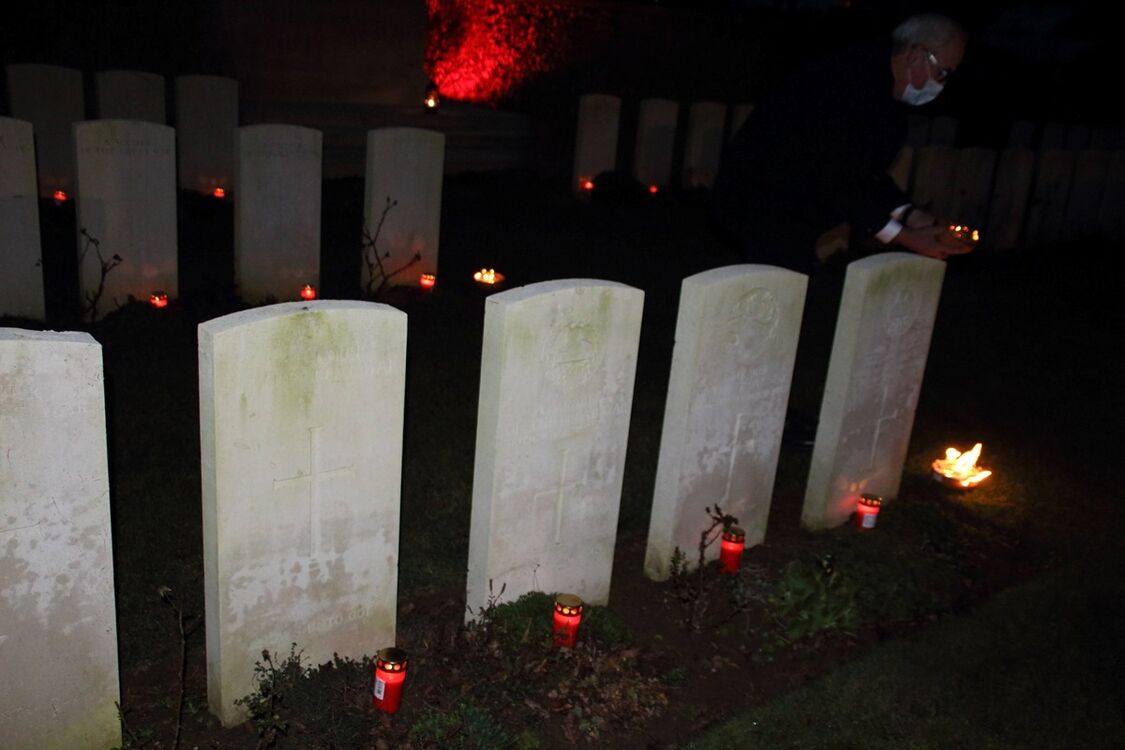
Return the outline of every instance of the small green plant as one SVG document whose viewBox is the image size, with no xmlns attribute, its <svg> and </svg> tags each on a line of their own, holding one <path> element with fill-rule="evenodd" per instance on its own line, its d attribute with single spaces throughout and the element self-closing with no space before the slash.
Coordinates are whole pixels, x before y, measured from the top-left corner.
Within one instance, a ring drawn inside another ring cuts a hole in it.
<svg viewBox="0 0 1125 750">
<path fill-rule="evenodd" d="M 836 570 L 834 555 L 828 554 L 814 562 L 805 559 L 792 561 L 784 568 L 781 576 L 768 596 L 768 603 L 778 628 L 776 634 L 786 645 L 826 630 L 851 630 L 861 623 L 857 600 L 858 588 L 853 578 Z"/>
<path fill-rule="evenodd" d="M 723 513 L 719 505 L 704 508 L 711 523 L 701 533 L 697 548 L 697 560 L 693 570 L 688 567 L 686 554 L 677 546 L 674 550 L 671 561 L 670 596 L 682 606 L 684 628 L 695 632 L 701 631 L 704 616 L 711 604 L 711 593 L 718 577 L 706 566 L 706 549 L 720 537 L 725 529 L 738 523 L 737 517 Z"/>
<path fill-rule="evenodd" d="M 257 687 L 251 694 L 234 701 L 235 705 L 245 707 L 256 727 L 263 748 L 271 746 L 288 733 L 290 726 L 284 715 L 286 706 L 297 683 L 307 675 L 308 671 L 302 662 L 303 651 L 297 651 L 297 643 L 292 643 L 288 657 L 276 665 L 268 650 L 262 650 L 262 661 L 256 661 L 254 667 L 254 681 Z"/>
<path fill-rule="evenodd" d="M 516 740 L 501 728 L 494 718 L 484 711 L 463 703 L 446 712 L 430 708 L 422 711 L 411 728 L 409 736 L 412 744 L 420 750 L 511 750 L 516 747 Z"/>
</svg>

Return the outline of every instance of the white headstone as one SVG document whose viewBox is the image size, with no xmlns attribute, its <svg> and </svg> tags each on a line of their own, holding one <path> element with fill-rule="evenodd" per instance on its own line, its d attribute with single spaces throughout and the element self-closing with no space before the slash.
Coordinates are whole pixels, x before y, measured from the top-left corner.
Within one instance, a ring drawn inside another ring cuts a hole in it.
<svg viewBox="0 0 1125 750">
<path fill-rule="evenodd" d="M 667 187 L 671 180 L 672 165 L 679 110 L 678 102 L 664 99 L 645 99 L 640 102 L 635 146 L 633 172 L 635 178 L 645 186 Z"/>
<path fill-rule="evenodd" d="M 940 145 L 933 145 L 922 148 L 916 153 L 912 199 L 915 205 L 926 208 L 935 215 L 941 218 L 949 218 L 953 208 L 953 187 L 957 161 L 957 150 L 950 146 Z"/>
<path fill-rule="evenodd" d="M 601 94 L 588 94 L 580 97 L 576 133 L 574 164 L 572 179 L 572 189 L 581 192 L 586 181 L 593 180 L 602 172 L 615 170 L 621 103 L 620 97 Z"/>
<path fill-rule="evenodd" d="M 1034 175 L 1035 152 L 1028 148 L 1008 148 L 1001 154 L 991 195 L 988 217 L 981 239 L 982 245 L 999 250 L 1014 250 L 1020 241 Z"/>
<path fill-rule="evenodd" d="M 696 102 L 690 106 L 685 147 L 682 180 L 684 188 L 710 187 L 717 172 L 724 142 L 724 132 L 727 106 L 716 102 Z"/>
<path fill-rule="evenodd" d="M 1063 222 L 1062 233 L 1066 238 L 1091 238 L 1099 235 L 1099 217 L 1102 197 L 1108 179 L 1111 157 L 1107 151 L 1084 150 L 1077 152 L 1073 178 Z"/>
<path fill-rule="evenodd" d="M 381 252 L 390 253 L 384 260 L 387 273 L 404 269 L 389 280 L 392 285 L 418 286 L 421 274 L 438 274 L 438 264 L 445 148 L 445 136 L 440 132 L 415 128 L 382 128 L 368 131 L 364 219 L 367 232 L 373 237 L 390 199 L 393 205 L 387 211 L 377 238 L 377 246 Z M 364 263 L 361 267 L 361 283 L 367 288 L 369 273 Z M 411 264 L 416 255 L 420 260 Z"/>
<path fill-rule="evenodd" d="M 1065 123 L 1053 122 L 1044 124 L 1041 134 L 1039 145 L 1040 150 L 1062 150 L 1067 148 L 1067 143 L 1069 126 Z"/>
<path fill-rule="evenodd" d="M 99 71 L 95 76 L 96 84 L 97 110 L 99 119 L 114 119 L 147 122 L 163 125 L 167 123 L 164 76 L 146 72 L 122 70 Z"/>
<path fill-rule="evenodd" d="M 1078 124 L 1068 126 L 1067 133 L 1066 147 L 1070 150 L 1079 151 L 1090 148 L 1091 134 L 1092 132 L 1089 126 Z"/>
<path fill-rule="evenodd" d="M 253 690 L 253 665 L 264 649 L 285 655 L 294 641 L 314 665 L 331 660 L 333 653 L 354 659 L 395 643 L 398 546 L 407 316 L 385 305 L 350 301 L 289 302 L 248 310 L 206 322 L 199 327 L 199 358 L 208 694 L 209 709 L 227 726 L 245 720 L 246 712 L 232 703 Z"/>
<path fill-rule="evenodd" d="M 1010 130 L 1008 142 L 1008 148 L 1035 148 L 1035 139 L 1038 128 L 1033 122 L 1020 120 L 1013 122 Z"/>
<path fill-rule="evenodd" d="M 40 197 L 51 197 L 58 189 L 71 194 L 75 181 L 74 151 L 72 139 L 72 124 L 84 120 L 85 110 L 82 72 L 58 66 L 34 64 L 7 65 L 8 90 L 11 116 L 32 123 L 35 135 L 39 190 Z"/>
<path fill-rule="evenodd" d="M 1039 151 L 1035 181 L 1027 214 L 1024 236 L 1025 245 L 1033 247 L 1048 245 L 1056 242 L 1062 238 L 1063 226 L 1067 200 L 1074 172 L 1075 152 L 1063 149 Z"/>
<path fill-rule="evenodd" d="M 218 188 L 228 191 L 232 189 L 235 155 L 235 134 L 238 123 L 239 106 L 237 81 L 229 78 L 204 75 L 179 76 L 175 80 L 176 123 L 178 147 L 179 189 L 208 194 Z"/>
<path fill-rule="evenodd" d="M 733 137 L 741 128 L 752 113 L 754 109 L 755 105 L 751 103 L 745 103 L 733 106 L 731 128 L 727 138 Z"/>
<path fill-rule="evenodd" d="M 938 116 L 933 119 L 929 135 L 929 145 L 946 146 L 955 146 L 957 133 L 959 126 L 959 122 L 957 118 L 950 116 Z"/>
<path fill-rule="evenodd" d="M 236 135 L 235 252 L 235 277 L 242 300 L 257 304 L 271 298 L 275 301 L 296 300 L 305 285 L 319 286 L 321 223 L 322 159 L 322 133 L 318 130 L 290 125 L 271 124 L 240 127 Z"/>
<path fill-rule="evenodd" d="M 689 556 L 687 562 L 694 565 L 700 534 L 711 524 L 704 508 L 716 505 L 738 518 L 749 546 L 764 541 L 808 278 L 784 269 L 759 265 L 740 265 L 709 270 L 683 280 L 646 554 L 645 573 L 658 581 L 669 577 L 672 555 L 677 547 Z M 708 560 L 718 557 L 717 543 L 707 550 Z"/>
<path fill-rule="evenodd" d="M 177 241 L 174 130 L 168 126 L 132 121 L 101 120 L 79 123 L 74 126 L 77 173 L 78 250 L 81 258 L 80 279 L 84 306 L 98 290 L 102 275 L 97 252 L 108 263 L 116 254 L 123 260 L 105 276 L 104 291 L 98 305 L 99 316 L 126 302 L 129 294 L 144 302 L 155 291 L 163 291 L 171 299 L 177 295 Z M 100 243 L 99 248 L 90 247 L 81 233 L 83 229 Z"/>
<path fill-rule="evenodd" d="M 1100 205 L 1098 223 L 1100 236 L 1108 239 L 1117 240 L 1125 239 L 1125 211 L 1121 211 L 1125 203 L 1125 150 L 1117 150 L 1112 155 Z"/>
<path fill-rule="evenodd" d="M 854 262 L 848 266 L 802 512 L 802 524 L 813 529 L 837 527 L 853 513 L 860 493 L 872 493 L 891 499 L 897 496 L 922 382 L 946 264 L 909 253 L 884 253 Z"/>
<path fill-rule="evenodd" d="M 116 747 L 122 742 L 115 702 L 120 701 L 101 345 L 87 334 L 0 329 L 0 485 L 0 674 L 4 675 L 0 698 L 0 746 L 13 750 L 54 750 Z"/>
<path fill-rule="evenodd" d="M 1092 149 L 1100 150 L 1113 151 L 1120 149 L 1125 148 L 1125 127 L 1110 125 L 1102 125 L 1094 128 L 1091 134 L 1090 144 Z"/>
<path fill-rule="evenodd" d="M 896 185 L 904 192 L 909 193 L 914 159 L 914 149 L 908 145 L 904 145 L 899 150 L 888 171 Z"/>
<path fill-rule="evenodd" d="M 572 593 L 595 605 L 608 601 L 644 292 L 621 284 L 587 279 L 570 279 L 539 283 L 492 295 L 486 299 L 467 582 L 467 604 L 473 614 L 486 604 L 491 590 L 508 602 L 531 590 Z"/>
<path fill-rule="evenodd" d="M 38 212 L 33 131 L 30 123 L 0 116 L 0 314 L 43 320 L 45 314 L 44 291 Z"/>
<path fill-rule="evenodd" d="M 997 160 L 996 150 L 978 147 L 963 148 L 958 152 L 952 208 L 948 218 L 955 223 L 966 225 L 981 231 L 985 223 Z"/>
</svg>

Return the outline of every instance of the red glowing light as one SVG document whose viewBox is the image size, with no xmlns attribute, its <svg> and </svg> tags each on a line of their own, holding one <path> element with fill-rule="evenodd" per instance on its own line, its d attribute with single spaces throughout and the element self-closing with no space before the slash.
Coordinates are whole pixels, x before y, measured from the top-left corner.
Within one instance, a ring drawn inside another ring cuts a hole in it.
<svg viewBox="0 0 1125 750">
<path fill-rule="evenodd" d="M 308 301 L 315 300 L 317 295 L 315 287 L 306 283 L 300 291 L 301 298 Z"/>
<path fill-rule="evenodd" d="M 865 529 L 875 528 L 882 500 L 879 496 L 871 494 L 865 493 L 860 496 L 857 505 L 857 510 L 855 518 L 857 527 Z"/>
<path fill-rule="evenodd" d="M 581 622 L 583 610 L 583 602 L 579 597 L 569 594 L 562 594 L 557 596 L 554 604 L 553 625 L 553 636 L 552 643 L 555 648 L 564 647 L 572 649 L 575 645 L 579 626 Z"/>
<path fill-rule="evenodd" d="M 150 294 L 149 302 L 152 307 L 160 309 L 168 306 L 168 298 L 166 293 L 158 291 Z"/>
<path fill-rule="evenodd" d="M 425 64 L 426 72 L 447 98 L 458 100 L 495 103 L 531 79 L 572 61 L 597 31 L 609 31 L 608 12 L 561 3 L 506 2 L 502 0 L 427 0 L 428 34 Z"/>
<path fill-rule="evenodd" d="M 658 193 L 659 189 L 658 185 L 653 184 L 648 186 L 648 191 L 649 193 L 654 195 Z"/>
<path fill-rule="evenodd" d="M 591 191 L 595 188 L 595 183 L 591 179 L 587 178 L 581 178 L 579 181 L 579 186 L 582 190 L 587 191 Z"/>
<path fill-rule="evenodd" d="M 224 188 L 220 187 L 215 187 L 212 192 L 212 196 L 217 199 L 222 199 L 226 197 L 226 192 Z"/>
<path fill-rule="evenodd" d="M 424 273 L 420 275 L 419 284 L 422 289 L 428 290 L 433 288 L 436 283 L 436 275 L 432 274 Z"/>
<path fill-rule="evenodd" d="M 374 707 L 388 714 L 396 713 L 400 705 L 403 686 L 406 677 L 407 663 L 407 656 L 404 650 L 392 647 L 379 650 L 377 656 L 374 677 L 373 700 Z"/>
<path fill-rule="evenodd" d="M 67 201 L 69 197 L 67 193 L 60 189 L 53 192 L 53 198 L 56 203 L 62 203 Z"/>
<path fill-rule="evenodd" d="M 740 561 L 745 545 L 745 533 L 743 529 L 733 526 L 729 526 L 723 531 L 720 549 L 720 569 L 723 574 L 731 575 L 736 574 L 740 566 Z"/>
</svg>

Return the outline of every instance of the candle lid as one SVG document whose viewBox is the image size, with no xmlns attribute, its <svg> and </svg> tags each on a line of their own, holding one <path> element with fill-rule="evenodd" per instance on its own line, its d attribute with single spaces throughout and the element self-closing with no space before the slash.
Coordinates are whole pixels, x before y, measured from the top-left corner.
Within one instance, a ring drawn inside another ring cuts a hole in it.
<svg viewBox="0 0 1125 750">
<path fill-rule="evenodd" d="M 742 528 L 735 526 L 729 526 L 724 529 L 723 535 L 723 539 L 729 541 L 743 541 L 745 537 L 745 532 Z"/>
<path fill-rule="evenodd" d="M 581 614 L 583 607 L 583 601 L 578 596 L 571 594 L 559 594 L 555 600 L 555 611 L 568 615 Z"/>
<path fill-rule="evenodd" d="M 407 659 L 407 653 L 403 650 L 396 647 L 389 647 L 380 650 L 377 654 L 377 665 L 381 667 L 386 667 L 393 671 L 400 671 L 406 667 Z"/>
<path fill-rule="evenodd" d="M 881 505 L 882 501 L 881 496 L 869 493 L 864 493 L 860 495 L 859 504 L 877 507 Z"/>
</svg>

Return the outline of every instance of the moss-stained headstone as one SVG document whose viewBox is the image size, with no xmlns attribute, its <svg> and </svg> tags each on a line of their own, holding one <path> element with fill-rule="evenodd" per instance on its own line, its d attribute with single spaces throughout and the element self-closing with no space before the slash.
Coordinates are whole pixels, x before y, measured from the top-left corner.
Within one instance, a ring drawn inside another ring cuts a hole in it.
<svg viewBox="0 0 1125 750">
<path fill-rule="evenodd" d="M 320 301 L 274 305 L 225 316 L 200 325 L 199 346 L 208 694 L 210 708 L 227 726 L 246 718 L 234 701 L 252 692 L 253 666 L 263 649 L 284 654 L 295 641 L 313 664 L 331 660 L 333 653 L 353 659 L 394 644 L 402 445 L 406 315 L 387 306 L 361 302 Z"/>
<path fill-rule="evenodd" d="M 771 266 L 741 265 L 709 270 L 683 280 L 645 563 L 645 573 L 658 581 L 668 578 L 673 551 L 679 547 L 693 564 L 701 533 L 710 525 L 706 507 L 717 505 L 738 518 L 749 546 L 764 540 L 802 315 L 807 279 L 804 275 Z M 707 549 L 708 560 L 718 557 L 718 544 Z"/>
<path fill-rule="evenodd" d="M 604 604 L 608 600 L 643 301 L 642 291 L 612 282 L 583 279 L 544 282 L 490 296 L 486 303 L 475 461 L 467 588 L 470 617 L 488 602 L 490 591 L 509 602 L 530 591 L 570 592 L 593 604 Z"/>
<path fill-rule="evenodd" d="M 87 334 L 0 329 L 0 642 L 0 746 L 8 750 L 69 750 L 73 748 L 106 748 L 121 744 L 121 734 L 115 702 L 119 701 L 117 646 L 101 347 Z"/>
<path fill-rule="evenodd" d="M 885 253 L 854 262 L 848 267 L 837 323 L 802 514 L 803 525 L 816 529 L 838 526 L 848 519 L 861 493 L 874 493 L 890 500 L 897 496 L 922 382 L 945 269 L 943 262 L 905 253 Z"/>
</svg>

